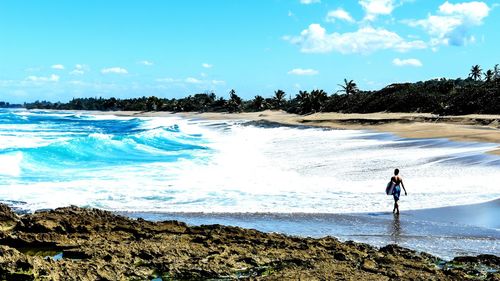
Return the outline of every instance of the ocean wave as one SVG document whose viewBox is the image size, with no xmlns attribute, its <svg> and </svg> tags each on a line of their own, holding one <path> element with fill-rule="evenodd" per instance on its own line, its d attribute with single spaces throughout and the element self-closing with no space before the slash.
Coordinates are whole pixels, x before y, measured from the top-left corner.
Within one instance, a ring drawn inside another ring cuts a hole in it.
<svg viewBox="0 0 500 281">
<path fill-rule="evenodd" d="M 51 178 L 56 181 L 68 181 L 87 170 L 104 169 L 117 166 L 138 165 L 145 163 L 164 162 L 174 162 L 184 159 L 194 158 L 196 151 L 208 150 L 206 141 L 201 134 L 190 134 L 183 132 L 173 119 L 161 124 L 152 124 L 151 120 L 138 118 L 102 118 L 78 114 L 65 113 L 29 112 L 20 111 L 18 112 L 0 112 L 0 158 L 5 160 L 11 167 L 0 174 L 21 177 L 34 180 Z M 27 123 L 19 124 L 19 120 Z M 15 158 L 20 161 L 11 161 Z"/>
<path fill-rule="evenodd" d="M 0 199 L 23 203 L 18 208 L 33 210 L 71 205 L 88 206 L 120 211 L 185 212 L 302 212 L 329 213 L 392 211 L 392 197 L 384 194 L 385 185 L 395 167 L 400 168 L 410 195 L 402 198 L 401 209 L 417 209 L 482 202 L 500 197 L 500 191 L 493 183 L 500 180 L 500 157 L 484 153 L 495 148 L 495 144 L 459 143 L 441 139 L 420 140 L 399 138 L 391 134 L 354 130 L 329 130 L 323 129 L 252 125 L 241 121 L 222 121 L 192 120 L 175 117 L 145 118 L 46 112 L 6 112 L 0 110 Z M 10 124 L 8 118 L 18 118 Z"/>
</svg>

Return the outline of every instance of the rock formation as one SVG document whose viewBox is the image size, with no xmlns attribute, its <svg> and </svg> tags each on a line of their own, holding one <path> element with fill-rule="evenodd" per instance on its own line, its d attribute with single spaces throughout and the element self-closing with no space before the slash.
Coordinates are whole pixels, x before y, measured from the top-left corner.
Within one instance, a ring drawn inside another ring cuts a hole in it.
<svg viewBox="0 0 500 281">
<path fill-rule="evenodd" d="M 158 277 L 164 280 L 232 279 L 275 280 L 454 280 L 477 279 L 500 280 L 500 257 L 488 255 L 473 257 L 458 257 L 448 263 L 426 253 L 420 253 L 394 245 L 389 245 L 380 249 L 365 244 L 350 242 L 341 242 L 335 238 L 329 237 L 318 239 L 293 237 L 274 233 L 265 233 L 254 230 L 219 225 L 191 226 L 175 221 L 154 222 L 131 219 L 100 210 L 69 207 L 17 216 L 6 205 L 0 205 L 0 280 L 150 280 Z"/>
</svg>

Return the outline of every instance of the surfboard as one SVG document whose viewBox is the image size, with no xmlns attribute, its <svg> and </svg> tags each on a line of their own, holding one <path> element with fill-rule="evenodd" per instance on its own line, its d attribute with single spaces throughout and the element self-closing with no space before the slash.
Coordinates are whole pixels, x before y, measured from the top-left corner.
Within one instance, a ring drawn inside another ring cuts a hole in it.
<svg viewBox="0 0 500 281">
<path fill-rule="evenodd" d="M 388 195 L 392 195 L 393 190 L 395 185 L 394 182 L 391 181 L 393 180 L 389 181 L 386 187 L 386 194 Z"/>
</svg>

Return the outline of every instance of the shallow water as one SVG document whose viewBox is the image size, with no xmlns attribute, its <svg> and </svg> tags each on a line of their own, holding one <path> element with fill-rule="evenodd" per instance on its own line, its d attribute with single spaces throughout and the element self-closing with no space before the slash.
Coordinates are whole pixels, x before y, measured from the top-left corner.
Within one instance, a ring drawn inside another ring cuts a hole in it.
<svg viewBox="0 0 500 281">
<path fill-rule="evenodd" d="M 500 157 L 484 153 L 495 148 L 496 144 L 452 142 L 442 139 L 403 139 L 390 134 L 369 131 L 263 126 L 248 125 L 243 121 L 222 121 L 187 120 L 175 116 L 160 118 L 141 118 L 89 115 L 71 112 L 55 112 L 12 110 L 0 110 L 0 199 L 21 210 L 31 210 L 71 205 L 97 207 L 117 211 L 152 212 L 206 212 L 335 213 L 378 212 L 392 210 L 392 197 L 384 195 L 384 188 L 395 167 L 400 168 L 409 193 L 409 197 L 402 197 L 401 207 L 408 210 L 483 202 L 500 197 L 500 188 L 493 183 L 500 181 Z"/>
<path fill-rule="evenodd" d="M 336 237 L 343 241 L 350 240 L 366 243 L 380 247 L 390 244 L 397 244 L 404 247 L 433 254 L 447 260 L 451 260 L 454 256 L 488 254 L 500 255 L 500 229 L 496 229 L 491 225 L 484 227 L 480 221 L 475 220 L 475 215 L 458 219 L 454 218 L 455 206 L 448 210 L 432 209 L 424 210 L 422 215 L 419 211 L 405 211 L 398 216 L 385 212 L 377 213 L 331 214 L 296 213 L 291 214 L 275 213 L 141 213 L 134 212 L 121 214 L 134 218 L 141 218 L 154 221 L 177 220 L 193 225 L 221 224 L 255 229 L 265 232 L 275 232 L 298 236 L 318 238 L 328 236 Z M 500 206 L 487 206 L 488 210 L 493 213 L 492 218 L 500 212 Z M 478 206 L 474 205 L 466 207 L 469 213 L 474 214 Z M 438 219 L 445 212 L 449 217 L 445 220 Z"/>
</svg>

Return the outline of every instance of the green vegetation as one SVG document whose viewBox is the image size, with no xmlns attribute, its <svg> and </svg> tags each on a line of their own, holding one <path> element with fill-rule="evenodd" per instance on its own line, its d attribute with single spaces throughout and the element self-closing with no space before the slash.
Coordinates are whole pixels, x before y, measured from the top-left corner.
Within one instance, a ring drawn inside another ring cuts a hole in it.
<svg viewBox="0 0 500 281">
<path fill-rule="evenodd" d="M 0 101 L 0 108 L 21 108 L 24 106 L 20 104 L 11 104 L 7 102 Z"/>
<path fill-rule="evenodd" d="M 445 78 L 413 83 L 402 83 L 392 84 L 376 91 L 360 91 L 353 80 L 344 79 L 344 83 L 339 85 L 340 89 L 336 93 L 329 95 L 323 90 L 301 91 L 292 98 L 286 99 L 286 93 L 278 89 L 271 98 L 265 98 L 260 95 L 256 95 L 253 100 L 243 100 L 239 97 L 234 89 L 229 92 L 229 99 L 218 97 L 213 93 L 203 93 L 179 99 L 158 98 L 153 96 L 130 99 L 102 98 L 76 98 L 67 103 L 40 101 L 24 104 L 27 109 L 93 110 L 169 111 L 176 112 L 190 111 L 205 112 L 226 112 L 259 111 L 269 109 L 279 109 L 292 113 L 305 114 L 321 112 L 367 113 L 384 111 L 391 112 L 427 112 L 445 115 L 476 114 L 500 114 L 500 69 L 498 63 L 493 69 L 489 69 L 484 72 L 479 65 L 472 66 L 469 77 L 465 79 L 460 78 L 453 80 Z"/>
<path fill-rule="evenodd" d="M 347 79 L 344 79 L 344 85 L 339 84 L 339 86 L 343 89 L 337 92 L 343 92 L 347 95 L 353 94 L 358 92 L 358 88 L 356 83 L 353 80 L 347 81 Z"/>
</svg>

